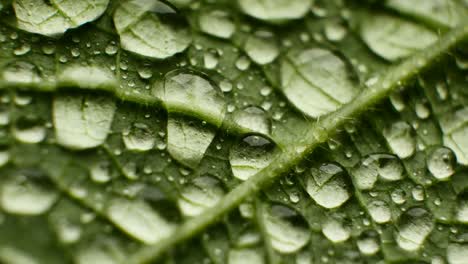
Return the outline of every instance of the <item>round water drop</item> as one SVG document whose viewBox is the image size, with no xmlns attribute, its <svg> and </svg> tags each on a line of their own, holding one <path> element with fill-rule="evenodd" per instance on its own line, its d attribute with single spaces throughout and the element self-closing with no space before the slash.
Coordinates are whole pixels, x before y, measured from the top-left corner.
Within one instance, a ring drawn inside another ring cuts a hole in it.
<svg viewBox="0 0 468 264">
<path fill-rule="evenodd" d="M 105 53 L 110 56 L 115 55 L 118 51 L 118 46 L 114 43 L 109 43 L 105 48 Z"/>
<path fill-rule="evenodd" d="M 140 77 L 141 78 L 147 80 L 145 79 L 150 79 L 153 75 L 152 69 L 148 66 L 142 66 L 137 69 L 138 74 Z"/>
<path fill-rule="evenodd" d="M 418 185 L 419 186 L 415 186 L 412 190 L 412 196 L 414 200 L 419 201 L 423 201 L 425 198 L 425 192 L 422 186 Z"/>
<path fill-rule="evenodd" d="M 28 44 L 24 44 L 14 49 L 13 53 L 15 54 L 13 55 L 19 56 L 24 55 L 30 52 L 31 48 L 32 47 Z"/>
<path fill-rule="evenodd" d="M 124 143 L 127 149 L 134 151 L 147 151 L 153 148 L 155 144 L 156 136 L 154 131 L 149 128 L 149 126 L 143 123 L 135 123 L 130 126 L 126 128 L 122 133 Z"/>
<path fill-rule="evenodd" d="M 283 205 L 275 204 L 270 207 L 265 213 L 264 218 L 266 231 L 268 234 L 273 248 L 281 253 L 292 253 L 297 251 L 306 245 L 310 238 L 310 232 L 308 224 L 303 217 L 299 213 L 292 209 Z"/>
<path fill-rule="evenodd" d="M 210 51 L 208 51 L 204 53 L 204 58 L 203 56 L 205 68 L 208 69 L 214 69 L 217 67 L 219 60 L 219 56 L 216 52 Z"/>
<path fill-rule="evenodd" d="M 175 112 L 198 117 L 218 126 L 223 122 L 226 110 L 226 103 L 223 94 L 217 85 L 209 79 L 205 74 L 190 70 L 183 69 L 170 72 L 165 76 L 163 83 L 156 82 L 152 93 L 162 100 L 169 112 Z"/>
<path fill-rule="evenodd" d="M 111 179 L 110 172 L 110 166 L 109 162 L 97 162 L 92 165 L 91 166 L 90 171 L 90 175 L 92 180 L 98 183 L 103 183 L 107 182 Z"/>
<path fill-rule="evenodd" d="M 74 243 L 78 241 L 81 236 L 82 232 L 82 230 L 80 226 L 69 222 L 66 220 L 62 220 L 57 223 L 58 235 L 60 241 L 66 244 Z"/>
<path fill-rule="evenodd" d="M 266 135 L 271 134 L 271 121 L 268 117 L 266 112 L 261 108 L 254 106 L 250 106 L 240 110 L 233 112 L 233 118 L 235 123 L 243 128 L 249 129 L 249 130 Z"/>
<path fill-rule="evenodd" d="M 293 19 L 297 19 L 303 17 L 309 10 L 312 1 L 296 0 L 272 0 L 268 1 L 258 0 L 238 0 L 240 6 L 243 11 L 247 14 L 251 16 L 259 19 L 268 21 L 273 22 L 281 22 Z"/>
<path fill-rule="evenodd" d="M 417 103 L 415 106 L 415 111 L 417 116 L 421 119 L 427 119 L 430 115 L 430 110 L 426 104 L 422 103 Z"/>
<path fill-rule="evenodd" d="M 379 251 L 378 235 L 374 232 L 372 231 L 370 232 L 366 232 L 358 239 L 357 244 L 359 250 L 362 254 L 367 255 L 373 255 Z"/>
<path fill-rule="evenodd" d="M 1 78 L 8 82 L 27 85 L 28 84 L 37 83 L 41 81 L 41 78 L 39 70 L 35 65 L 28 62 L 20 61 L 16 61 L 6 65 L 2 71 L 2 75 Z"/>
<path fill-rule="evenodd" d="M 203 176 L 195 179 L 190 183 L 184 187 L 181 193 L 181 197 L 178 201 L 178 205 L 182 212 L 186 216 L 193 216 L 200 215 L 204 210 L 217 204 L 220 199 L 224 196 L 224 189 L 221 184 L 219 180 L 213 177 L 209 176 Z"/>
<path fill-rule="evenodd" d="M 121 47 L 132 52 L 145 56 L 160 59 L 164 59 L 172 56 L 186 49 L 192 41 L 188 24 L 184 16 L 179 13 L 174 7 L 164 1 L 128 0 L 121 3 L 116 9 L 113 16 L 114 25 L 120 37 Z"/>
<path fill-rule="evenodd" d="M 232 91 L 233 86 L 231 82 L 227 80 L 222 80 L 224 81 L 221 81 L 219 85 L 222 91 L 226 93 L 227 93 L 231 91 Z"/>
<path fill-rule="evenodd" d="M 244 47 L 245 51 L 250 58 L 256 63 L 262 65 L 270 63 L 279 55 L 279 48 L 277 44 L 273 34 L 268 31 L 258 31 L 253 35 L 249 36 L 246 41 Z"/>
<path fill-rule="evenodd" d="M 400 189 L 395 189 L 391 194 L 391 198 L 394 203 L 400 205 L 406 202 L 406 194 L 404 190 Z"/>
<path fill-rule="evenodd" d="M 452 176 L 455 172 L 456 158 L 454 153 L 451 149 L 444 147 L 440 147 L 431 152 L 426 161 L 427 166 L 432 175 L 439 180 L 445 180 Z"/>
<path fill-rule="evenodd" d="M 350 236 L 350 232 L 348 228 L 343 226 L 342 223 L 334 219 L 328 219 L 326 223 L 323 224 L 322 228 L 322 232 L 328 240 L 329 240 L 334 243 L 338 243 L 346 241 Z"/>
<path fill-rule="evenodd" d="M 199 18 L 199 23 L 201 31 L 214 36 L 217 37 L 226 39 L 231 37 L 235 31 L 235 25 L 228 13 L 220 10 L 214 10 L 208 12 L 202 13 Z"/>
<path fill-rule="evenodd" d="M 247 70 L 250 66 L 251 61 L 246 57 L 244 56 L 242 56 L 238 58 L 235 63 L 236 68 L 242 71 L 243 71 Z"/>
<path fill-rule="evenodd" d="M 14 128 L 13 133 L 14 136 L 18 141 L 31 144 L 38 143 L 44 140 L 46 136 L 46 128 L 41 124 L 37 121 L 34 120 L 20 119 Z"/>
<path fill-rule="evenodd" d="M 8 150 L 2 149 L 0 149 L 0 167 L 2 167 L 9 162 L 10 158 L 10 154 Z"/>
<path fill-rule="evenodd" d="M 324 30 L 325 36 L 329 41 L 336 42 L 340 41 L 345 37 L 347 33 L 347 29 L 343 24 L 341 21 L 330 21 L 325 24 L 325 26 Z"/>
<path fill-rule="evenodd" d="M 261 264 L 265 263 L 264 258 L 261 252 L 257 249 L 254 249 L 244 248 L 242 249 L 233 249 L 229 250 L 228 259 L 228 264 Z"/>
<path fill-rule="evenodd" d="M 403 213 L 399 220 L 397 227 L 397 231 L 395 234 L 395 238 L 397 243 L 399 247 L 407 251 L 414 251 L 420 248 L 423 243 L 432 230 L 434 226 L 433 217 L 425 208 L 415 207 L 410 209 Z"/>
<path fill-rule="evenodd" d="M 347 201 L 350 197 L 349 189 L 346 176 L 344 170 L 336 164 L 332 163 L 326 163 L 317 168 L 313 168 L 310 170 L 310 174 L 306 179 L 306 189 L 308 193 L 314 200 L 319 205 L 326 208 L 335 208 L 340 206 Z"/>
<path fill-rule="evenodd" d="M 369 213 L 375 222 L 380 224 L 389 222 L 391 219 L 391 212 L 389 207 L 387 203 L 383 201 L 379 200 L 376 200 L 371 202 L 371 203 L 367 205 Z"/>
<path fill-rule="evenodd" d="M 459 243 L 461 244 L 455 243 L 451 243 L 447 248 L 447 260 L 449 264 L 466 264 L 468 253 L 468 244 L 464 243 Z"/>
<path fill-rule="evenodd" d="M 372 189 L 379 176 L 382 180 L 393 181 L 402 179 L 404 170 L 403 166 L 398 158 L 394 155 L 381 153 L 376 154 L 372 154 L 364 158 L 358 166 L 352 170 L 352 174 L 355 180 L 356 184 L 358 188 L 363 190 Z"/>
<path fill-rule="evenodd" d="M 14 214 L 27 215 L 38 215 L 47 211 L 54 203 L 57 200 L 58 196 L 57 192 L 52 187 L 47 184 L 30 179 L 23 175 L 14 175 L 14 177 L 8 177 L 0 188 L 0 199 L 2 208 L 7 212 Z"/>
<path fill-rule="evenodd" d="M 229 158 L 233 175 L 240 180 L 246 180 L 270 164 L 274 157 L 275 149 L 275 144 L 268 139 L 259 135 L 250 135 L 243 138 L 240 143 L 231 148 Z"/>
<path fill-rule="evenodd" d="M 400 112 L 404 110 L 406 106 L 405 102 L 402 96 L 400 91 L 395 91 L 397 92 L 393 92 L 389 97 L 391 103 L 393 107 L 396 111 Z"/>
<path fill-rule="evenodd" d="M 403 121 L 399 121 L 394 123 L 390 126 L 384 129 L 383 134 L 389 146 L 394 153 L 399 157 L 403 159 L 412 156 L 415 150 L 416 142 L 411 126 L 407 123 Z"/>
</svg>

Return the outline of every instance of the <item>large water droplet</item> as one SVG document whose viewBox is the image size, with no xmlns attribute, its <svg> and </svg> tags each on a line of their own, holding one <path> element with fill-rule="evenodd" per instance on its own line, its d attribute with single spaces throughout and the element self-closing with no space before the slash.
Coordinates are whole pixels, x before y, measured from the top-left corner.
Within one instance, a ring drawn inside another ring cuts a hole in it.
<svg viewBox="0 0 468 264">
<path fill-rule="evenodd" d="M 188 70 L 178 70 L 169 73 L 166 75 L 163 83 L 157 82 L 154 88 L 153 93 L 161 99 L 169 112 L 176 112 L 200 118 L 218 126 L 223 122 L 226 111 L 224 97 L 222 93 L 215 83 L 208 79 L 204 74 Z"/>
<path fill-rule="evenodd" d="M 146 151 L 151 149 L 154 147 L 156 138 L 154 131 L 149 128 L 149 126 L 143 123 L 135 123 L 128 127 L 122 132 L 123 136 L 123 141 L 127 149 L 135 151 Z"/>
<path fill-rule="evenodd" d="M 233 175 L 240 180 L 246 180 L 270 164 L 274 157 L 275 149 L 275 144 L 270 140 L 259 135 L 249 135 L 242 139 L 240 143 L 231 148 L 229 158 Z"/>
<path fill-rule="evenodd" d="M 379 200 L 374 200 L 376 201 L 373 201 L 369 204 L 367 206 L 369 213 L 375 222 L 380 224 L 388 222 L 391 220 L 391 212 L 389 207 L 387 203 L 383 201 Z"/>
<path fill-rule="evenodd" d="M 379 154 L 372 154 L 363 159 L 361 163 L 357 167 L 352 170 L 352 174 L 355 180 L 357 187 L 364 190 L 368 189 L 372 189 L 379 176 L 382 180 L 390 181 L 394 181 L 399 180 L 403 178 L 404 168 L 400 161 L 396 156 L 389 154 Z"/>
<path fill-rule="evenodd" d="M 447 259 L 449 264 L 466 264 L 468 253 L 468 244 L 459 244 L 451 243 L 447 248 Z"/>
<path fill-rule="evenodd" d="M 432 151 L 428 157 L 426 163 L 427 161 L 427 166 L 432 175 L 439 180 L 445 180 L 454 174 L 455 170 L 456 159 L 455 155 L 451 149 L 444 147 L 439 147 Z"/>
<path fill-rule="evenodd" d="M 203 176 L 193 180 L 193 181 L 184 187 L 181 193 L 181 199 L 179 197 L 178 204 L 182 212 L 186 216 L 195 216 L 201 214 L 204 210 L 217 204 L 218 201 L 222 198 L 224 194 L 224 190 L 219 180 L 213 177 L 209 176 Z"/>
<path fill-rule="evenodd" d="M 398 231 L 395 235 L 397 244 L 403 249 L 408 251 L 412 251 L 416 250 L 420 248 L 426 238 L 430 233 L 434 227 L 433 218 L 431 214 L 427 210 L 423 208 L 416 207 L 408 210 L 400 217 L 398 224 Z"/>
<path fill-rule="evenodd" d="M 306 179 L 306 186 L 308 194 L 313 198 L 316 203 L 326 208 L 335 208 L 340 206 L 350 198 L 346 176 L 344 170 L 338 165 L 331 163 L 321 164 L 320 168 L 313 168 L 310 170 L 310 174 Z"/>
<path fill-rule="evenodd" d="M 373 255 L 379 251 L 379 246 L 377 234 L 374 232 L 365 232 L 359 239 L 357 242 L 357 245 L 360 252 L 365 255 Z"/>
<path fill-rule="evenodd" d="M 288 207 L 281 205 L 272 205 L 265 213 L 265 228 L 268 234 L 273 248 L 279 252 L 284 253 L 291 253 L 297 251 L 307 244 L 310 238 L 310 231 L 307 223 L 303 217 L 296 211 Z"/>
<path fill-rule="evenodd" d="M 266 113 L 263 109 L 255 106 L 250 106 L 241 110 L 235 111 L 233 115 L 234 122 L 240 126 L 244 128 L 248 129 L 254 132 L 260 133 L 265 135 L 269 135 L 271 131 L 271 122 Z"/>
<path fill-rule="evenodd" d="M 2 79 L 8 82 L 13 83 L 24 85 L 37 83 L 41 82 L 42 78 L 41 78 L 39 70 L 35 65 L 28 62 L 20 61 L 16 61 L 6 65 L 2 71 L 1 75 L 1 79 Z"/>
<path fill-rule="evenodd" d="M 235 31 L 235 25 L 232 20 L 228 13 L 220 10 L 215 10 L 203 13 L 199 16 L 199 23 L 201 31 L 220 38 L 230 38 Z"/>
<path fill-rule="evenodd" d="M 44 140 L 46 136 L 46 128 L 36 120 L 21 119 L 17 121 L 15 128 L 14 126 L 13 134 L 18 141 L 25 143 L 29 143 L 31 144 L 38 143 Z"/>
<path fill-rule="evenodd" d="M 391 126 L 384 129 L 383 134 L 386 139 L 389 146 L 394 153 L 399 157 L 403 159 L 412 156 L 415 150 L 416 142 L 411 126 L 407 123 L 403 121 L 399 121 L 392 124 Z"/>
<path fill-rule="evenodd" d="M 145 203 L 138 201 L 133 201 L 117 198 L 119 199 L 113 199 L 109 202 L 106 213 L 111 221 L 121 228 L 125 232 L 137 239 L 147 244 L 155 243 L 164 238 L 169 236 L 174 231 L 175 227 L 174 225 L 163 218 L 148 205 Z"/>
<path fill-rule="evenodd" d="M 197 166 L 203 158 L 205 153 L 215 136 L 215 129 L 212 127 L 207 125 L 203 125 L 201 121 L 190 120 L 183 118 L 170 116 L 167 125 L 167 149 L 173 158 L 186 166 L 193 168 Z"/>
<path fill-rule="evenodd" d="M 7 212 L 14 214 L 29 215 L 37 215 L 46 212 L 53 204 L 57 200 L 58 196 L 57 192 L 49 185 L 29 179 L 23 175 L 20 174 L 13 177 L 8 177 L 1 187 L 0 196 L 2 208 Z"/>
<path fill-rule="evenodd" d="M 108 162 L 102 161 L 104 162 L 97 162 L 91 165 L 90 171 L 90 175 L 92 180 L 98 183 L 103 183 L 107 182 L 111 179 L 110 170 L 110 166 L 109 162 Z"/>
<path fill-rule="evenodd" d="M 329 21 L 325 24 L 324 33 L 326 37 L 329 41 L 336 42 L 340 41 L 345 37 L 347 33 L 347 29 L 344 24 L 340 21 L 336 20 L 331 20 L 333 21 Z"/>
<path fill-rule="evenodd" d="M 328 219 L 323 225 L 322 229 L 322 233 L 326 236 L 325 237 L 334 243 L 339 243 L 347 240 L 350 236 L 350 230 L 346 227 L 340 222 L 334 219 Z"/>
<path fill-rule="evenodd" d="M 108 135 L 116 107 L 113 100 L 106 96 L 98 96 L 94 95 L 86 96 L 80 96 L 76 95 L 70 96 L 55 96 L 53 103 L 53 114 L 54 124 L 57 140 L 60 145 L 73 149 L 86 149 L 98 146 L 104 142 Z"/>
<path fill-rule="evenodd" d="M 119 5 L 113 15 L 114 24 L 119 34 L 122 48 L 146 56 L 161 59 L 169 57 L 186 49 L 192 41 L 187 21 L 176 9 L 164 1 L 128 0 Z"/>
<path fill-rule="evenodd" d="M 261 65 L 269 63 L 276 59 L 279 54 L 279 49 L 273 34 L 268 31 L 258 31 L 253 35 L 249 36 L 246 41 L 244 47 L 245 51 L 252 60 L 256 63 Z"/>
<path fill-rule="evenodd" d="M 313 48 L 305 50 L 291 50 L 283 59 L 281 65 L 281 78 L 282 82 L 281 86 L 282 90 L 288 99 L 301 111 L 313 117 L 318 117 L 328 113 L 334 111 L 344 104 L 352 100 L 359 91 L 358 87 L 352 77 L 352 73 L 348 64 L 341 58 L 330 51 L 319 48 Z"/>
<path fill-rule="evenodd" d="M 293 19 L 297 19 L 302 17 L 308 12 L 311 5 L 311 1 L 297 0 L 272 0 L 268 1 L 256 0 L 238 0 L 240 6 L 245 13 L 251 16 L 262 20 L 266 20 L 272 22 L 280 22 Z"/>
</svg>

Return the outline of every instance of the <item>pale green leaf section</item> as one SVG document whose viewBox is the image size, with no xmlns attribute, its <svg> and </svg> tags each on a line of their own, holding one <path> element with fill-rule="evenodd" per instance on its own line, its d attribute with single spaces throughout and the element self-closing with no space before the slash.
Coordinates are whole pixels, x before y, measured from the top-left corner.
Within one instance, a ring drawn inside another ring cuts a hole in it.
<svg viewBox="0 0 468 264">
<path fill-rule="evenodd" d="M 303 50 L 298 51 L 294 50 L 288 53 L 283 60 L 281 66 L 282 91 L 294 106 L 306 114 L 315 118 L 336 110 L 342 105 L 352 100 L 359 90 L 355 83 L 351 80 L 348 67 L 343 60 L 331 52 L 327 50 L 319 48 Z"/>
<path fill-rule="evenodd" d="M 55 97 L 53 104 L 53 118 L 57 141 L 61 145 L 73 149 L 87 149 L 96 147 L 104 142 L 109 132 L 115 110 L 115 104 L 113 100 L 107 97 L 99 96 L 68 95 Z"/>
<path fill-rule="evenodd" d="M 445 145 L 451 148 L 455 153 L 457 157 L 457 161 L 462 164 L 468 165 L 468 108 L 464 108 L 459 110 L 454 113 L 448 113 L 440 118 L 440 123 L 444 136 L 443 140 Z"/>
<path fill-rule="evenodd" d="M 69 0 L 16 0 L 13 4 L 17 19 L 18 27 L 29 32 L 50 36 L 58 35 L 63 33 L 69 29 L 78 27 L 83 24 L 94 20 L 103 14 L 107 7 L 109 0 L 85 0 L 81 1 Z"/>
<path fill-rule="evenodd" d="M 167 127 L 167 147 L 169 152 L 173 158 L 186 166 L 193 168 L 199 164 L 209 146 L 214 138 L 216 131 L 211 127 L 201 124 L 201 121 L 188 121 L 178 118 L 173 118 L 169 117 Z"/>
<path fill-rule="evenodd" d="M 108 204 L 107 213 L 111 221 L 112 221 L 117 225 L 125 232 L 145 243 L 155 243 L 163 238 L 167 237 L 175 230 L 175 225 L 168 222 L 158 214 L 152 210 L 150 206 L 142 202 L 123 199 L 114 199 Z"/>
<path fill-rule="evenodd" d="M 113 17 L 115 26 L 119 34 L 122 48 L 141 55 L 154 58 L 161 59 L 169 57 L 186 49 L 191 42 L 191 36 L 187 26 L 176 18 L 168 15 L 177 16 L 177 11 L 170 6 L 160 1 L 136 0 L 129 0 L 123 2 L 116 10 Z"/>
<path fill-rule="evenodd" d="M 269 1 L 259 0 L 238 0 L 240 6 L 245 13 L 253 17 L 263 20 L 274 22 L 279 22 L 293 19 L 297 19 L 303 17 L 309 10 L 311 4 L 311 0 L 273 0 Z"/>
<path fill-rule="evenodd" d="M 368 17 L 361 23 L 361 36 L 370 49 L 383 58 L 390 61 L 393 61 L 407 57 L 416 51 L 424 49 L 437 40 L 437 34 L 422 26 L 395 16 L 379 14 Z"/>
<path fill-rule="evenodd" d="M 424 20 L 432 20 L 442 25 L 449 27 L 453 27 L 460 23 L 467 14 L 467 10 L 456 1 L 444 0 L 414 0 L 410 1 L 406 0 L 390 0 L 385 3 L 389 7 L 406 14 L 415 16 L 420 17 Z"/>
<path fill-rule="evenodd" d="M 66 67 L 59 73 L 58 78 L 58 85 L 65 87 L 82 87 L 88 89 L 101 89 L 105 90 L 107 88 L 111 89 L 119 85 L 114 75 L 110 69 L 94 66 L 71 65 Z"/>
</svg>

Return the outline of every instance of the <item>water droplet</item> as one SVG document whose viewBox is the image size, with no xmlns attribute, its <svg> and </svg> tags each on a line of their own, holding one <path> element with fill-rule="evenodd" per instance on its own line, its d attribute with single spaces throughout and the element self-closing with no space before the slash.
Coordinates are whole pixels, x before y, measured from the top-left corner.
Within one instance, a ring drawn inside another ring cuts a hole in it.
<svg viewBox="0 0 468 264">
<path fill-rule="evenodd" d="M 210 207 L 215 206 L 218 202 L 224 195 L 224 190 L 219 180 L 213 177 L 209 176 L 203 176 L 195 179 L 190 183 L 184 187 L 181 193 L 181 197 L 178 201 L 178 204 L 182 212 L 185 216 L 194 216 L 199 215 L 206 209 Z"/>
<path fill-rule="evenodd" d="M 143 123 L 133 123 L 132 125 L 123 130 L 122 134 L 123 136 L 123 141 L 125 145 L 128 150 L 137 151 L 147 151 L 153 148 L 155 144 L 156 137 L 154 131 L 149 128 L 149 126 Z"/>
<path fill-rule="evenodd" d="M 227 80 L 224 80 L 220 82 L 220 87 L 223 92 L 227 93 L 231 91 L 232 91 L 233 86 L 231 82 Z"/>
<path fill-rule="evenodd" d="M 269 236 L 273 248 L 281 253 L 289 253 L 296 252 L 307 244 L 310 238 L 310 233 L 308 225 L 304 218 L 296 211 L 286 206 L 275 204 L 270 207 L 264 214 L 265 228 Z"/>
<path fill-rule="evenodd" d="M 391 194 L 391 198 L 394 203 L 400 205 L 406 202 L 406 194 L 403 190 L 399 189 L 395 189 Z"/>
<path fill-rule="evenodd" d="M 18 56 L 24 55 L 30 52 L 31 48 L 32 47 L 28 44 L 25 44 L 21 45 L 21 46 L 14 49 L 13 53 Z"/>
<path fill-rule="evenodd" d="M 71 49 L 71 55 L 76 58 L 80 56 L 81 53 L 80 52 L 78 48 L 75 48 Z"/>
<path fill-rule="evenodd" d="M 276 59 L 279 54 L 279 49 L 273 34 L 268 31 L 257 31 L 254 35 L 250 35 L 247 39 L 244 47 L 245 51 L 250 58 L 256 63 L 262 65 L 269 63 Z"/>
<path fill-rule="evenodd" d="M 38 143 L 44 140 L 46 136 L 46 128 L 36 120 L 21 119 L 17 121 L 15 128 L 14 126 L 13 134 L 18 141 L 31 144 Z"/>
<path fill-rule="evenodd" d="M 389 154 L 372 154 L 364 158 L 361 163 L 357 167 L 352 170 L 352 174 L 354 177 L 357 187 L 364 190 L 368 189 L 372 189 L 378 177 L 386 181 L 394 181 L 399 180 L 403 178 L 404 168 L 400 161 L 396 156 Z"/>
<path fill-rule="evenodd" d="M 271 122 L 267 116 L 267 113 L 261 108 L 254 106 L 250 106 L 240 110 L 234 112 L 233 117 L 234 122 L 238 125 L 242 127 L 261 134 L 268 135 L 271 133 Z"/>
<path fill-rule="evenodd" d="M 243 56 L 241 56 L 236 60 L 235 65 L 239 70 L 243 71 L 247 70 L 250 66 L 250 61 L 247 57 Z"/>
<path fill-rule="evenodd" d="M 415 111 L 417 116 L 421 119 L 427 119 L 430 115 L 430 110 L 426 104 L 422 103 L 417 103 L 415 106 Z"/>
<path fill-rule="evenodd" d="M 51 44 L 46 44 L 42 46 L 42 50 L 45 55 L 50 55 L 54 54 L 56 49 L 55 45 Z"/>
<path fill-rule="evenodd" d="M 348 228 L 344 227 L 342 223 L 334 219 L 328 219 L 323 225 L 322 229 L 322 233 L 324 234 L 327 239 L 334 243 L 338 243 L 346 241 L 350 236 L 350 232 Z"/>
<path fill-rule="evenodd" d="M 465 264 L 467 259 L 468 253 L 468 244 L 464 243 L 465 244 L 459 244 L 451 243 L 447 248 L 447 260 L 449 264 Z"/>
<path fill-rule="evenodd" d="M 160 59 L 165 59 L 185 50 L 190 44 L 192 40 L 188 24 L 184 16 L 177 11 L 173 6 L 168 3 L 161 1 L 133 0 L 122 2 L 115 10 L 113 17 L 114 24 L 120 38 L 122 48 L 139 54 L 145 56 Z"/>
<path fill-rule="evenodd" d="M 106 213 L 110 220 L 118 226 L 125 232 L 137 239 L 147 244 L 155 243 L 171 235 L 175 228 L 174 224 L 167 221 L 163 218 L 148 205 L 145 203 L 138 201 L 132 201 L 119 198 L 115 198 L 109 202 Z"/>
<path fill-rule="evenodd" d="M 380 200 L 377 200 L 373 201 L 367 206 L 370 214 L 372 218 L 375 222 L 380 224 L 388 222 L 391 220 L 391 212 L 386 202 Z"/>
<path fill-rule="evenodd" d="M 336 42 L 340 41 L 345 37 L 347 33 L 347 29 L 344 24 L 340 21 L 335 20 L 333 21 L 329 21 L 329 22 L 325 24 L 324 31 L 326 37 L 329 41 Z"/>
<path fill-rule="evenodd" d="M 458 195 L 457 201 L 456 218 L 459 222 L 466 224 L 468 223 L 468 191 L 465 191 Z"/>
<path fill-rule="evenodd" d="M 105 48 L 105 53 L 110 56 L 115 55 L 118 51 L 118 46 L 113 42 L 109 43 Z"/>
<path fill-rule="evenodd" d="M 407 251 L 412 251 L 416 250 L 421 247 L 425 240 L 432 230 L 434 226 L 432 215 L 424 208 L 415 207 L 410 209 L 403 213 L 399 220 L 398 225 L 398 231 L 395 235 L 396 241 L 399 247 Z"/>
<path fill-rule="evenodd" d="M 379 251 L 379 244 L 377 239 L 377 235 L 373 232 L 367 232 L 362 235 L 357 242 L 357 245 L 360 252 L 365 255 L 373 255 Z"/>
<path fill-rule="evenodd" d="M 20 61 L 16 61 L 9 64 L 7 64 L 2 72 L 2 77 L 5 81 L 13 83 L 24 84 L 39 83 L 41 79 L 40 73 L 38 69 L 35 65 L 28 62 Z"/>
<path fill-rule="evenodd" d="M 275 151 L 275 144 L 270 140 L 259 135 L 250 135 L 243 138 L 240 143 L 232 147 L 230 153 L 229 158 L 233 175 L 240 180 L 246 180 L 270 164 L 273 159 Z"/>
<path fill-rule="evenodd" d="M 61 242 L 65 244 L 69 244 L 77 242 L 80 238 L 82 233 L 82 230 L 80 226 L 72 223 L 64 219 L 58 222 L 57 225 L 58 232 L 58 236 Z"/>
<path fill-rule="evenodd" d="M 317 168 L 312 168 L 309 175 L 306 180 L 306 188 L 308 193 L 314 200 L 318 204 L 326 208 L 335 208 L 340 206 L 350 198 L 346 176 L 344 170 L 338 165 L 331 163 L 326 163 Z"/>
<path fill-rule="evenodd" d="M 91 166 L 90 171 L 90 175 L 92 180 L 98 183 L 103 183 L 107 182 L 111 179 L 110 172 L 110 164 L 107 162 L 96 162 Z"/>
<path fill-rule="evenodd" d="M 422 186 L 418 185 L 412 189 L 412 196 L 414 200 L 419 201 L 423 201 L 425 198 L 425 192 Z"/>
<path fill-rule="evenodd" d="M 4 181 L 3 185 L 0 188 L 0 199 L 2 207 L 5 211 L 13 214 L 30 215 L 38 215 L 47 211 L 54 203 L 59 196 L 53 187 L 38 181 L 30 179 L 23 175 L 14 175 L 14 177 L 7 177 Z"/>
<path fill-rule="evenodd" d="M 152 69 L 148 66 L 145 65 L 140 67 L 137 70 L 139 77 L 146 80 L 151 78 L 153 75 Z"/>
<path fill-rule="evenodd" d="M 432 175 L 439 180 L 446 180 L 454 174 L 455 170 L 454 168 L 456 163 L 456 159 L 455 155 L 451 149 L 444 147 L 439 147 L 431 152 L 427 159 L 427 166 Z"/>
<path fill-rule="evenodd" d="M 273 22 L 281 22 L 293 19 L 297 19 L 302 17 L 308 12 L 311 5 L 311 1 L 295 0 L 275 0 L 271 1 L 253 0 L 238 0 L 239 4 L 242 10 L 247 14 L 258 19 L 265 20 Z"/>
<path fill-rule="evenodd" d="M 204 53 L 204 62 L 205 68 L 210 69 L 214 69 L 217 67 L 219 60 L 219 55 L 215 52 L 217 51 L 208 51 Z"/>
<path fill-rule="evenodd" d="M 229 13 L 219 10 L 213 10 L 208 12 L 202 13 L 199 18 L 199 23 L 201 31 L 219 38 L 224 38 L 226 39 L 231 37 L 235 31 L 235 25 L 230 17 Z"/>
<path fill-rule="evenodd" d="M 226 109 L 226 103 L 223 94 L 217 85 L 209 79 L 203 74 L 198 72 L 187 70 L 177 70 L 169 73 L 165 76 L 164 83 L 156 82 L 153 94 L 162 99 L 169 112 L 175 112 L 198 117 L 211 123 L 220 126 L 224 120 Z"/>
<path fill-rule="evenodd" d="M 407 123 L 403 121 L 399 121 L 392 124 L 391 126 L 384 129 L 383 134 L 387 141 L 392 151 L 399 157 L 403 159 L 412 156 L 415 150 L 416 142 L 411 126 Z"/>
</svg>

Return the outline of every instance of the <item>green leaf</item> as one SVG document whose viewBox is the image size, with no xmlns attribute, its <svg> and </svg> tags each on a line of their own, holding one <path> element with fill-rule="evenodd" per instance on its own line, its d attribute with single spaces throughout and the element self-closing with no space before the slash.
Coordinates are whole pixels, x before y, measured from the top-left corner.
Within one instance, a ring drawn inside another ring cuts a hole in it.
<svg viewBox="0 0 468 264">
<path fill-rule="evenodd" d="M 259 1 L 137 0 L 115 1 L 18 1 L 1 1 L 0 42 L 0 182 L 0 262 L 11 263 L 292 263 L 464 263 L 468 252 L 468 155 L 467 94 L 468 36 L 467 7 L 464 1 L 343 1 Z"/>
</svg>

